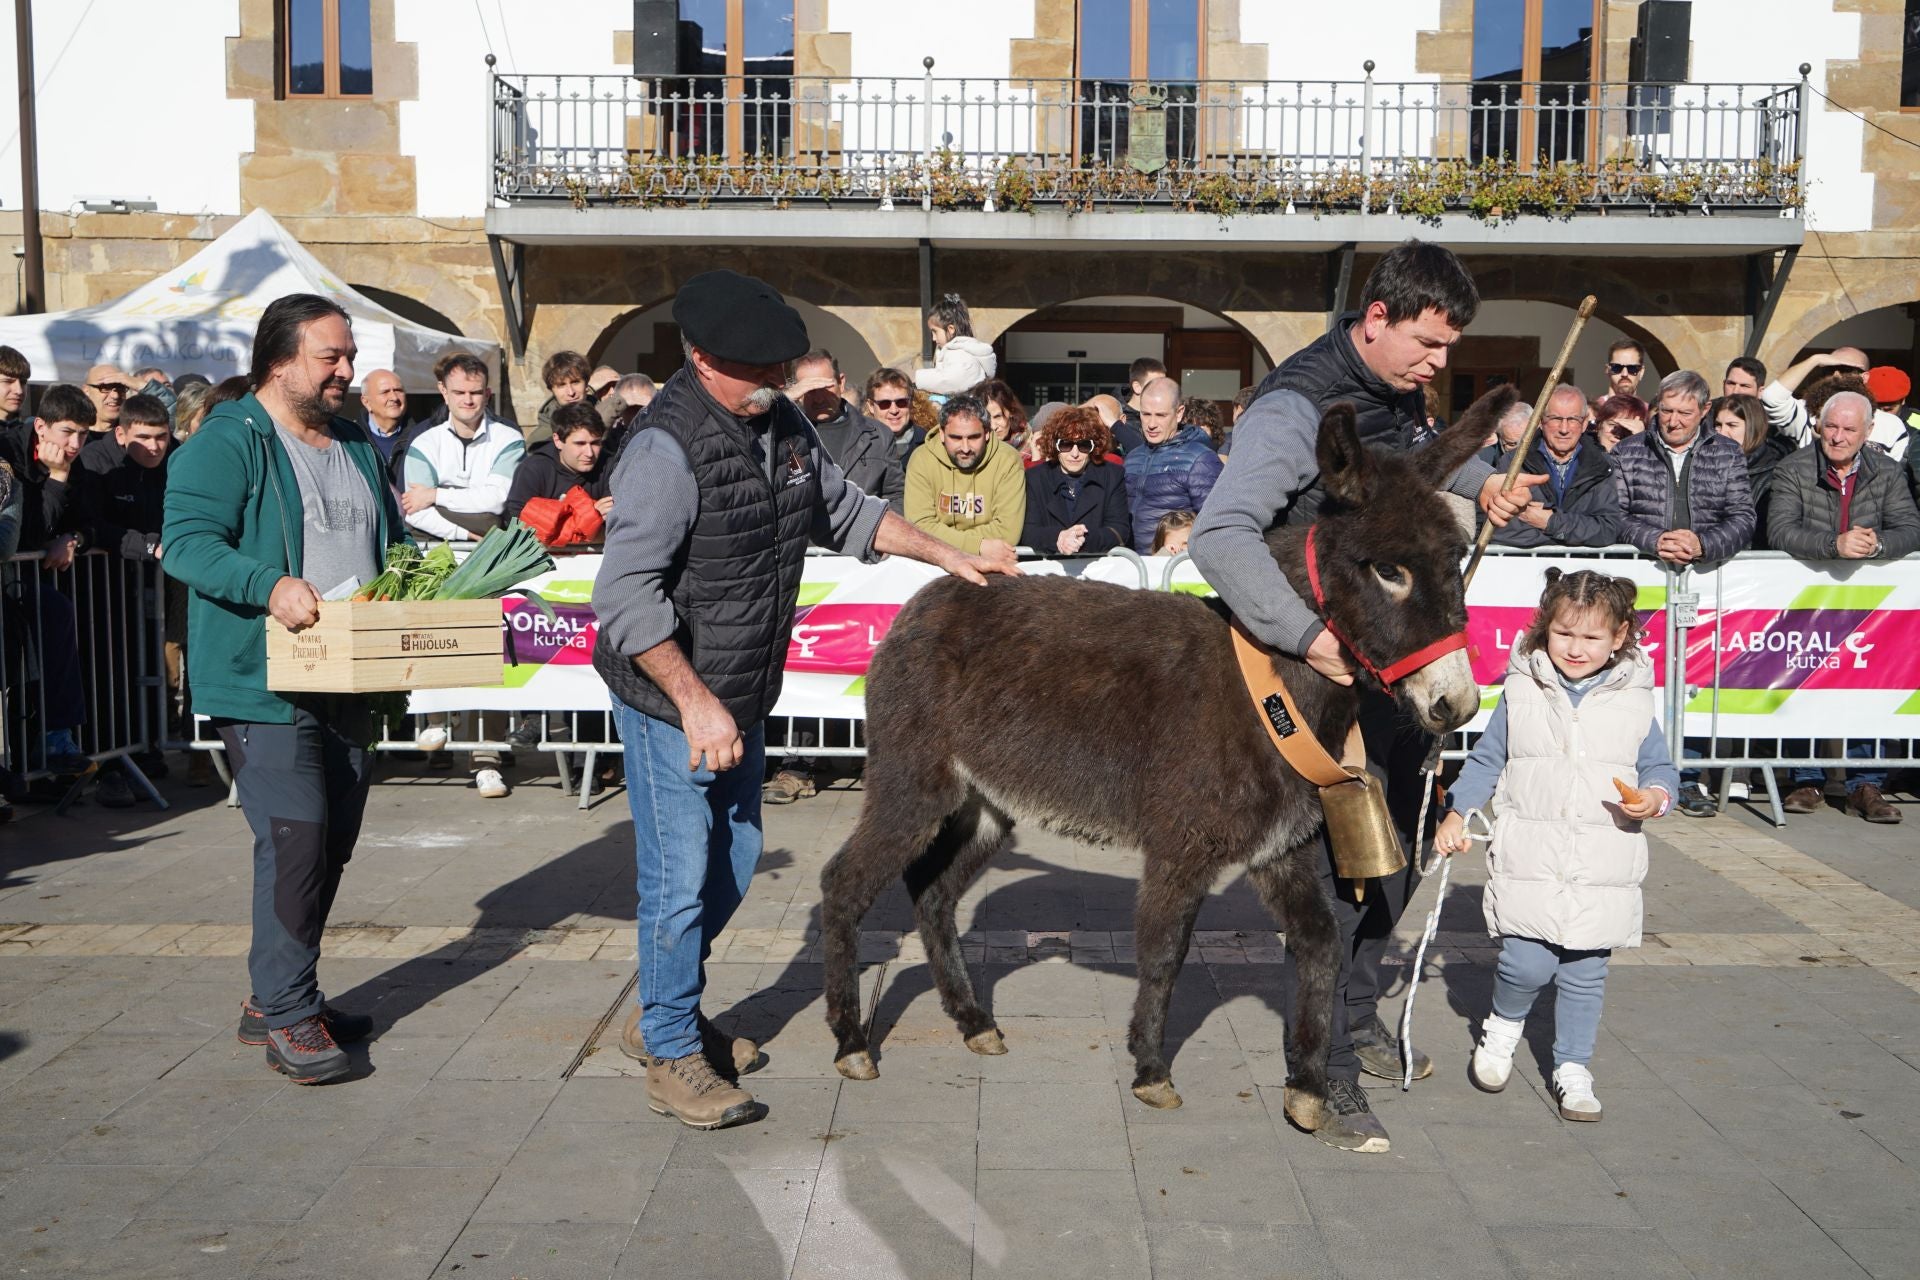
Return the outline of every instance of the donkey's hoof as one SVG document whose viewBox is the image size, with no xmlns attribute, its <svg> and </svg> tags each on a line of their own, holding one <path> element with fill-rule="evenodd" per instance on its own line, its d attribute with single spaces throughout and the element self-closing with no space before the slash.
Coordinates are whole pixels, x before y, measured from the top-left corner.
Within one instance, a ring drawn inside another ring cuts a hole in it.
<svg viewBox="0 0 1920 1280">
<path fill-rule="evenodd" d="M 1289 1120 L 1304 1131 L 1315 1132 L 1325 1124 L 1327 1116 L 1327 1104 L 1325 1098 L 1291 1086 L 1284 1089 L 1284 1109 Z"/>
<path fill-rule="evenodd" d="M 1183 1105 L 1183 1100 L 1168 1079 L 1148 1084 L 1133 1085 L 1132 1093 L 1141 1101 L 1154 1108 L 1166 1110 L 1177 1109 Z"/>
<path fill-rule="evenodd" d="M 837 1071 L 844 1077 L 851 1080 L 863 1081 L 877 1079 L 880 1073 L 870 1054 L 865 1051 L 856 1051 L 836 1060 L 835 1065 Z"/>
<path fill-rule="evenodd" d="M 985 1056 L 999 1056 L 1007 1054 L 1007 1048 L 1001 1031 L 996 1027 L 982 1031 L 965 1039 L 965 1045 L 973 1053 Z"/>
</svg>

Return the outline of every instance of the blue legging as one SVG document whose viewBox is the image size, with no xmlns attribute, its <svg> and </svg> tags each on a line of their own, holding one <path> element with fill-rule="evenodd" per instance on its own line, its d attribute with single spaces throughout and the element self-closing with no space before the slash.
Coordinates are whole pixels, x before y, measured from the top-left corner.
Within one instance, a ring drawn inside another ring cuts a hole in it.
<svg viewBox="0 0 1920 1280">
<path fill-rule="evenodd" d="M 1591 1061 L 1600 1022 L 1610 951 L 1575 951 L 1524 937 L 1504 936 L 1498 962 L 1492 1008 L 1499 1017 L 1522 1022 L 1529 1013 L 1540 990 L 1550 982 L 1556 985 L 1554 1067 L 1570 1062 L 1585 1065 Z"/>
</svg>

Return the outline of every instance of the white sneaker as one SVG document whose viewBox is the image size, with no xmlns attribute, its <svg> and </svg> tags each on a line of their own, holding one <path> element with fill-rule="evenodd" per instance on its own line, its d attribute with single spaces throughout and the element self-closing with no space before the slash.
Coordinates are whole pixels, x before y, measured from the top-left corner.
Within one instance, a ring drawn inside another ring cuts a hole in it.
<svg viewBox="0 0 1920 1280">
<path fill-rule="evenodd" d="M 450 739 L 449 731 L 443 726 L 429 726 L 419 730 L 414 741 L 415 748 L 423 752 L 432 753 L 444 749 Z"/>
<path fill-rule="evenodd" d="M 1483 1034 L 1471 1057 L 1469 1067 L 1470 1080 L 1477 1088 L 1490 1093 L 1503 1091 L 1510 1078 L 1514 1056 L 1524 1028 L 1524 1022 L 1506 1019 L 1490 1012 L 1483 1024 Z"/>
<path fill-rule="evenodd" d="M 476 772 L 474 780 L 475 789 L 482 798 L 498 798 L 505 797 L 509 790 L 498 769 L 485 768 Z"/>
<path fill-rule="evenodd" d="M 1552 1088 L 1562 1118 L 1567 1120 L 1597 1122 L 1602 1118 L 1602 1107 L 1593 1090 L 1593 1076 L 1585 1065 L 1570 1062 L 1559 1065 L 1553 1073 Z"/>
<path fill-rule="evenodd" d="M 1728 784 L 1727 793 L 1729 800 L 1745 800 L 1750 798 L 1749 784 L 1742 781 L 1733 781 Z"/>
</svg>

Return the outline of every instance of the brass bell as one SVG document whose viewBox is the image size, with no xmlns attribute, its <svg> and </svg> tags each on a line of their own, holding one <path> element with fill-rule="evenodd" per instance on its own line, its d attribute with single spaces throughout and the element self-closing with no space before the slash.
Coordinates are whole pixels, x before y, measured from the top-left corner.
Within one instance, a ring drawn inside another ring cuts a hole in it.
<svg viewBox="0 0 1920 1280">
<path fill-rule="evenodd" d="M 1395 831 L 1381 782 L 1361 768 L 1346 765 L 1352 781 L 1318 788 L 1336 872 L 1341 878 L 1356 881 L 1356 889 L 1363 889 L 1365 880 L 1394 874 L 1408 866 L 1409 862 Z"/>
</svg>

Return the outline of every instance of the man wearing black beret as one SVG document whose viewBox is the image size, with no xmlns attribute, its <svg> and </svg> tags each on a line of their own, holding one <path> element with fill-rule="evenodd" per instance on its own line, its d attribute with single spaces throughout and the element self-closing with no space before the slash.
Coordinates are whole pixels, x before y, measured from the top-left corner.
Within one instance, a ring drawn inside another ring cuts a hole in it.
<svg viewBox="0 0 1920 1280">
<path fill-rule="evenodd" d="M 798 407 L 783 393 L 788 363 L 810 349 L 804 323 L 776 290 L 754 278 L 718 269 L 686 281 L 672 305 L 687 361 L 660 389 L 614 470 L 604 558 L 592 600 L 599 622 L 593 662 L 614 696 L 614 712 L 625 749 L 627 789 L 635 827 L 638 898 L 637 1006 L 622 1037 L 622 1049 L 647 1064 L 648 1106 L 696 1128 L 713 1129 L 755 1118 L 758 1109 L 737 1078 L 763 1060 L 754 1043 L 722 1034 L 699 1010 L 707 952 L 743 898 L 762 849 L 763 720 L 778 698 L 806 547 L 814 542 L 871 562 L 891 553 L 922 560 L 982 586 L 988 573 L 1018 573 L 1013 561 L 967 555 L 922 533 L 843 478 Z"/>
</svg>

